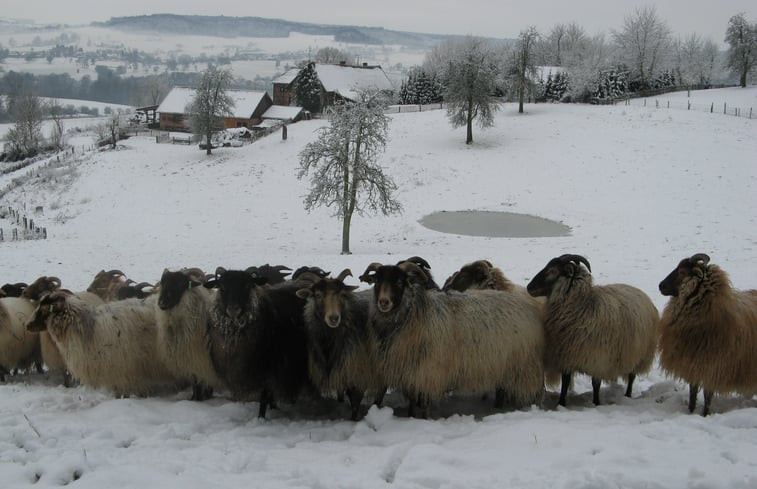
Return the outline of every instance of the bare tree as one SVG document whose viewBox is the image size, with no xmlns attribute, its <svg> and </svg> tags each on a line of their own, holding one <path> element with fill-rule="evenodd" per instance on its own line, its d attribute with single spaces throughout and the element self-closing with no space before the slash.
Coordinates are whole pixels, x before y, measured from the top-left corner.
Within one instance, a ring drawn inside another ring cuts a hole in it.
<svg viewBox="0 0 757 489">
<path fill-rule="evenodd" d="M 352 54 L 333 47 L 324 47 L 317 51 L 314 59 L 317 63 L 330 64 L 337 64 L 344 61 L 347 64 L 353 64 L 356 56 Z"/>
<path fill-rule="evenodd" d="M 311 173 L 311 188 L 305 199 L 305 207 L 308 211 L 319 206 L 336 207 L 336 214 L 342 221 L 342 254 L 350 254 L 350 233 L 352 217 L 355 211 L 362 215 L 367 210 L 374 212 L 379 211 L 385 215 L 401 211 L 401 204 L 393 198 L 393 194 L 397 187 L 392 180 L 377 163 L 379 155 L 384 151 L 388 138 L 389 119 L 385 112 L 385 103 L 377 92 L 363 92 L 359 94 L 357 101 L 339 103 L 333 106 L 329 118 L 329 125 L 322 128 L 317 139 L 307 144 L 299 155 L 300 165 L 297 178 L 301 179 Z"/>
<path fill-rule="evenodd" d="M 748 75 L 754 70 L 757 65 L 757 24 L 750 24 L 746 19 L 743 13 L 740 13 L 731 17 L 726 32 L 725 40 L 729 45 L 729 49 L 727 55 L 727 67 L 739 76 L 739 83 L 741 87 L 746 87 L 747 79 Z"/>
<path fill-rule="evenodd" d="M 63 148 L 64 144 L 64 133 L 62 121 L 63 115 L 63 107 L 57 99 L 51 99 L 47 105 L 48 113 L 53 124 L 51 132 L 50 141 L 53 146 L 59 150 Z"/>
<path fill-rule="evenodd" d="M 699 35 L 694 33 L 682 39 L 679 38 L 674 44 L 675 64 L 675 72 L 679 84 L 684 86 L 699 85 L 708 86 L 710 82 L 715 66 L 718 55 L 718 49 L 716 44 L 711 40 L 704 40 Z"/>
<path fill-rule="evenodd" d="M 520 33 L 519 39 L 512 53 L 508 72 L 510 77 L 513 88 L 516 92 L 519 103 L 519 113 L 524 113 L 524 104 L 526 93 L 531 90 L 538 75 L 535 56 L 535 51 L 539 38 L 539 34 L 535 27 L 532 26 Z"/>
<path fill-rule="evenodd" d="M 230 69 L 220 69 L 211 65 L 203 73 L 194 98 L 187 107 L 186 111 L 189 116 L 189 124 L 194 134 L 204 136 L 206 144 L 206 154 L 211 155 L 213 133 L 224 129 L 224 118 L 231 115 L 234 105 L 234 101 L 226 91 L 234 79 Z"/>
<path fill-rule="evenodd" d="M 442 62 L 446 65 L 441 71 L 444 88 L 443 95 L 448 117 L 454 127 L 466 126 L 466 144 L 471 144 L 473 140 L 472 126 L 475 119 L 482 128 L 494 126 L 494 114 L 500 107 L 494 96 L 499 73 L 498 62 L 495 51 L 484 39 L 469 36 L 448 46 L 449 50 L 444 53 L 450 57 Z"/>
<path fill-rule="evenodd" d="M 659 18 L 654 7 L 646 6 L 635 10 L 634 14 L 625 17 L 623 27 L 618 31 L 613 31 L 613 38 L 618 48 L 621 61 L 626 63 L 632 68 L 632 75 L 639 83 L 641 89 L 648 88 L 659 66 L 670 52 L 671 40 L 671 29 L 665 21 Z"/>
<path fill-rule="evenodd" d="M 13 110 L 16 120 L 15 125 L 8 130 L 6 137 L 9 143 L 11 151 L 15 156 L 15 158 L 23 158 L 36 155 L 39 151 L 42 139 L 41 128 L 44 111 L 42 103 L 38 97 L 27 91 L 19 95 L 14 99 Z"/>
</svg>

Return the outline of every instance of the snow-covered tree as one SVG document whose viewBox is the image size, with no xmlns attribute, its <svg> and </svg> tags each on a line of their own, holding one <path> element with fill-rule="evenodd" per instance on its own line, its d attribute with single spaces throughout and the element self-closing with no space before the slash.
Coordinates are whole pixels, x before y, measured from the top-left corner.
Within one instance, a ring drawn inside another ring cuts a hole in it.
<svg viewBox="0 0 757 489">
<path fill-rule="evenodd" d="M 321 111 L 321 83 L 317 75 L 315 68 L 315 63 L 309 61 L 300 71 L 297 77 L 295 89 L 295 98 L 297 105 L 302 107 L 310 112 L 317 113 Z"/>
<path fill-rule="evenodd" d="M 752 24 L 747 21 L 743 13 L 740 13 L 730 18 L 726 32 L 725 41 L 730 45 L 727 54 L 727 66 L 731 71 L 739 76 L 739 83 L 741 87 L 746 87 L 748 75 L 756 69 L 757 65 L 757 23 Z"/>
<path fill-rule="evenodd" d="M 632 82 L 641 90 L 649 88 L 660 66 L 669 54 L 671 46 L 671 30 L 667 23 L 659 17 L 654 7 L 637 8 L 633 14 L 625 17 L 623 26 L 619 31 L 613 31 L 613 38 L 619 50 L 620 62 L 627 64 L 631 69 Z"/>
<path fill-rule="evenodd" d="M 51 145 L 58 149 L 62 149 L 64 145 L 64 132 L 62 123 L 63 113 L 63 107 L 57 99 L 52 99 L 47 105 L 47 110 L 53 125 L 51 132 L 50 141 Z"/>
<path fill-rule="evenodd" d="M 399 103 L 407 105 L 410 104 L 426 104 L 439 102 L 442 98 L 441 91 L 441 85 L 434 75 L 428 75 L 424 69 L 416 67 L 409 72 L 408 79 L 402 83 L 399 93 Z"/>
<path fill-rule="evenodd" d="M 377 161 L 386 146 L 389 130 L 389 119 L 385 112 L 386 103 L 378 92 L 364 91 L 359 93 L 356 102 L 339 102 L 330 109 L 328 126 L 321 128 L 315 141 L 308 143 L 299 155 L 300 165 L 297 178 L 301 179 L 310 174 L 311 188 L 304 200 L 306 211 L 320 206 L 335 207 L 335 215 L 342 220 L 342 254 L 350 254 L 350 235 L 351 223 L 354 212 L 380 212 L 385 215 L 402 211 L 401 205 L 393 196 L 397 187 Z"/>
<path fill-rule="evenodd" d="M 526 94 L 533 89 L 535 82 L 540 79 L 536 63 L 536 48 L 539 37 L 539 33 L 533 26 L 521 32 L 510 58 L 508 72 L 511 85 L 517 96 L 519 104 L 519 113 L 523 113 Z"/>
<path fill-rule="evenodd" d="M 348 64 L 353 64 L 356 56 L 352 54 L 333 47 L 325 47 L 318 50 L 315 55 L 314 61 L 318 63 L 329 64 L 337 64 L 341 62 L 344 62 Z"/>
<path fill-rule="evenodd" d="M 193 133 L 205 137 L 206 145 L 206 154 L 210 156 L 212 147 L 211 143 L 213 133 L 224 129 L 224 118 L 231 115 L 234 105 L 234 101 L 227 91 L 233 80 L 231 69 L 220 69 L 211 65 L 203 73 L 194 98 L 187 107 L 186 111 L 189 116 L 189 123 Z"/>
<path fill-rule="evenodd" d="M 448 53 L 451 57 L 447 60 L 443 77 L 444 81 L 444 91 L 443 96 L 447 109 L 448 118 L 454 127 L 466 126 L 466 144 L 471 144 L 473 140 L 472 126 L 475 119 L 481 128 L 493 126 L 494 122 L 494 114 L 500 107 L 493 95 L 496 89 L 497 80 L 499 69 L 495 52 L 484 39 L 469 36 L 461 40 L 457 41 L 452 50 Z"/>
</svg>

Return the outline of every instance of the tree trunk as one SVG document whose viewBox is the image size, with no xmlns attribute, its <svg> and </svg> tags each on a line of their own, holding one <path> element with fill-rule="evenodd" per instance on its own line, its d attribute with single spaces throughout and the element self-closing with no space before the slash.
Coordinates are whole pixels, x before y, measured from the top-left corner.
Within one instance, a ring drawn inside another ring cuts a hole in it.
<svg viewBox="0 0 757 489">
<path fill-rule="evenodd" d="M 473 102 L 469 99 L 468 103 L 467 118 L 467 129 L 466 144 L 471 144 L 473 141 L 472 127 L 473 117 Z"/>
<path fill-rule="evenodd" d="M 206 155 L 211 155 L 211 141 L 212 133 L 213 132 L 209 131 L 206 134 Z"/>
<path fill-rule="evenodd" d="M 740 87 L 745 88 L 746 88 L 747 72 L 749 70 L 744 69 L 741 74 L 740 77 Z"/>
<path fill-rule="evenodd" d="M 524 82 L 522 81 L 520 86 L 519 89 L 519 108 L 518 112 L 521 114 L 524 113 L 524 99 L 525 95 Z"/>
<path fill-rule="evenodd" d="M 351 254 L 350 247 L 350 236 L 351 214 L 345 214 L 343 222 L 342 239 L 342 249 L 341 254 L 346 255 Z"/>
</svg>

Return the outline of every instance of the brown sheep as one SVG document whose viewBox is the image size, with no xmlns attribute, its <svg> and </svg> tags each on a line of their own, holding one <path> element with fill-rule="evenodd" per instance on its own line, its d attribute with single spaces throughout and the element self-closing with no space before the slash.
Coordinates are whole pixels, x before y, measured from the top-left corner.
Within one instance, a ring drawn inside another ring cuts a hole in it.
<svg viewBox="0 0 757 489">
<path fill-rule="evenodd" d="M 716 265 L 709 263 L 710 257 L 701 253 L 681 260 L 677 267 L 659 284 L 660 293 L 671 297 L 662 314 L 661 333 L 659 344 L 661 365 L 666 371 L 690 384 L 689 411 L 694 412 L 700 387 L 704 389 L 704 403 L 703 416 L 709 415 L 713 394 L 736 392 L 752 396 L 757 390 L 757 290 L 740 291 L 733 288 L 727 274 Z"/>
</svg>

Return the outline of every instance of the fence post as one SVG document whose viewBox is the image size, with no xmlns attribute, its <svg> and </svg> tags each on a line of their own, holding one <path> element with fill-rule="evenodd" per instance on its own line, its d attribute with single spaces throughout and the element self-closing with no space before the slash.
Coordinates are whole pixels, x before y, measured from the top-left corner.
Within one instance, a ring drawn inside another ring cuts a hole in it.
<svg viewBox="0 0 757 489">
<path fill-rule="evenodd" d="M 752 119 L 752 108 L 750 107 L 749 115 L 749 119 Z"/>
<path fill-rule="evenodd" d="M 646 97 L 644 100 L 644 107 L 646 107 L 647 101 Z"/>
<path fill-rule="evenodd" d="M 714 111 L 714 102 L 712 102 L 711 105 L 711 113 L 715 112 Z"/>
<path fill-rule="evenodd" d="M 47 234 L 46 227 L 44 227 L 43 229 L 42 227 L 43 238 L 46 239 L 47 239 Z"/>
<path fill-rule="evenodd" d="M 688 102 L 687 110 L 690 110 L 691 104 L 690 99 Z"/>
<path fill-rule="evenodd" d="M 287 140 L 287 127 L 288 126 L 284 125 L 282 127 L 282 140 Z"/>
<path fill-rule="evenodd" d="M 727 111 L 726 113 L 726 109 L 727 103 L 724 102 L 724 109 L 723 114 L 726 115 Z"/>
<path fill-rule="evenodd" d="M 1 227 L 0 229 L 0 242 L 4 240 L 3 235 L 3 231 Z"/>
<path fill-rule="evenodd" d="M 670 106 L 670 101 L 667 101 L 667 107 L 669 110 Z"/>
<path fill-rule="evenodd" d="M 659 101 L 657 98 L 655 101 L 656 104 L 656 108 L 659 108 Z"/>
</svg>

